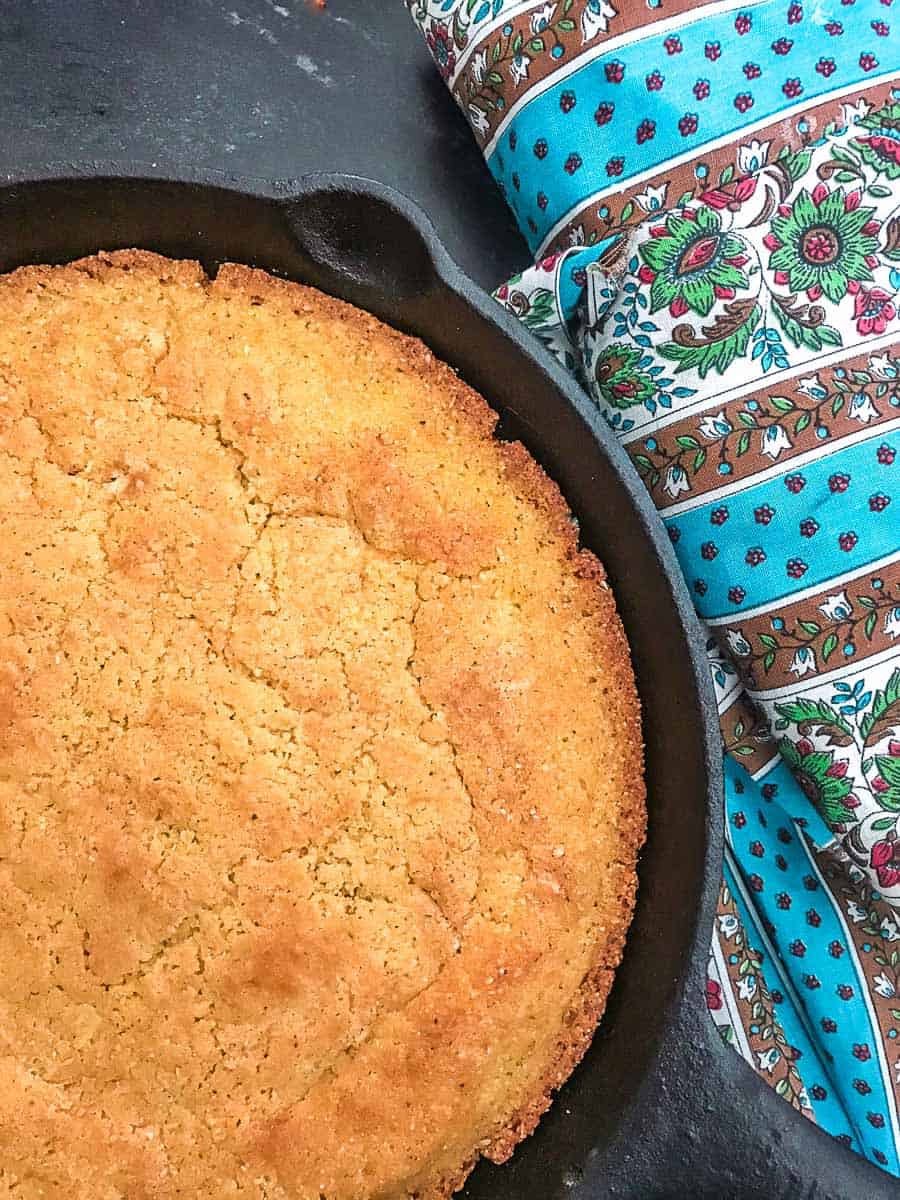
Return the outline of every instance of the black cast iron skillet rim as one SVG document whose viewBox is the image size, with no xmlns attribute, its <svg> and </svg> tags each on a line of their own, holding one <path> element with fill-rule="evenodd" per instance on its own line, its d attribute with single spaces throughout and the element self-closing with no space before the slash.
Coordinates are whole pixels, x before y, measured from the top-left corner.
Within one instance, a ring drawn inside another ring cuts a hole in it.
<svg viewBox="0 0 900 1200">
<path fill-rule="evenodd" d="M 465 1192 L 476 1200 L 492 1197 L 526 1200 L 569 1194 L 582 1200 L 609 1195 L 633 1197 L 836 1197 L 897 1195 L 894 1182 L 795 1115 L 731 1052 L 721 1047 L 702 1003 L 708 941 L 721 867 L 722 816 L 720 743 L 704 643 L 674 555 L 651 503 L 629 460 L 583 392 L 528 332 L 466 277 L 444 249 L 428 219 L 406 198 L 382 184 L 344 175 L 318 175 L 284 182 L 243 179 L 217 172 L 190 172 L 132 164 L 64 164 L 36 171 L 38 178 L 0 186 L 0 211 L 47 197 L 47 188 L 113 189 L 122 185 L 183 189 L 186 209 L 199 192 L 277 206 L 309 261 L 333 276 L 337 293 L 352 299 L 354 271 L 382 273 L 382 287 L 405 286 L 402 265 L 370 257 L 348 264 L 306 223 L 310 210 L 348 201 L 402 218 L 412 242 L 426 255 L 433 279 L 415 281 L 439 302 L 456 302 L 495 332 L 497 353 L 512 353 L 565 401 L 623 489 L 665 578 L 690 662 L 697 736 L 702 742 L 706 782 L 703 869 L 695 911 L 684 914 L 688 948 L 656 1031 L 653 1053 L 636 1090 L 615 1120 L 606 1115 L 609 1133 L 576 1162 L 570 1145 L 554 1160 L 556 1140 L 565 1141 L 565 1105 L 577 1094 L 577 1080 L 603 1068 L 604 1025 L 585 1063 L 562 1092 L 534 1138 L 523 1144 L 507 1167 L 479 1166 Z M 546 1173 L 539 1192 L 523 1165 L 537 1154 Z"/>
</svg>

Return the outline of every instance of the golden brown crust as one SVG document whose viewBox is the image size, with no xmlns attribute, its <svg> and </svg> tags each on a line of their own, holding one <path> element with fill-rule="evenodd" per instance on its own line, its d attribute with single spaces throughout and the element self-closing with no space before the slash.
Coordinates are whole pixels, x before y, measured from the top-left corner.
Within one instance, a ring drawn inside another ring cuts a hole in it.
<svg viewBox="0 0 900 1200">
<path fill-rule="evenodd" d="M 28 267 L 0 279 L 0 742 L 6 766 L 0 785 L 0 959 L 17 962 L 16 977 L 0 984 L 0 1183 L 40 1197 L 209 1195 L 340 1200 L 449 1197 L 482 1153 L 502 1162 L 532 1129 L 586 1048 L 604 1008 L 631 916 L 645 818 L 639 709 L 626 642 L 600 563 L 582 549 L 562 495 L 521 446 L 494 441 L 495 413 L 424 346 L 349 305 L 250 268 L 226 264 L 211 282 L 198 264 L 121 250 L 60 267 Z M 26 1104 L 33 1115 L 24 1133 L 16 1116 Z"/>
</svg>

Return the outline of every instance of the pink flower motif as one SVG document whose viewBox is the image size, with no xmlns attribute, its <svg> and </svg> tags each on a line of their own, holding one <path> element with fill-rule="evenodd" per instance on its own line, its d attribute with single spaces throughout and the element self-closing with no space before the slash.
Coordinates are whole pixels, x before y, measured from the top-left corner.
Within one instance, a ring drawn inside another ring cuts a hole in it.
<svg viewBox="0 0 900 1200">
<path fill-rule="evenodd" d="M 749 110 L 754 105 L 753 97 L 748 93 L 740 93 L 734 97 L 734 105 L 742 114 Z"/>
<path fill-rule="evenodd" d="M 889 839 L 885 839 L 874 844 L 870 852 L 870 864 L 876 871 L 880 886 L 884 888 L 895 886 L 900 880 L 900 870 L 897 865 L 897 860 L 898 843 Z M 873 783 L 873 788 L 881 792 L 887 790 L 887 785 L 879 775 Z"/>
<path fill-rule="evenodd" d="M 598 126 L 602 126 L 608 123 L 612 118 L 614 111 L 614 105 L 609 102 L 603 102 L 598 107 L 594 115 L 595 122 Z"/>
<path fill-rule="evenodd" d="M 702 193 L 700 199 L 708 206 L 717 210 L 722 210 L 728 207 L 731 199 L 728 193 L 721 189 L 716 188 Z"/>
<path fill-rule="evenodd" d="M 706 998 L 707 1006 L 710 1011 L 717 1011 L 721 1009 L 723 1005 L 721 990 L 721 986 L 718 981 L 708 978 L 706 985 Z"/>
<path fill-rule="evenodd" d="M 831 58 L 820 58 L 816 65 L 816 72 L 826 78 L 830 77 L 836 69 L 835 61 Z"/>
<path fill-rule="evenodd" d="M 752 25 L 752 21 L 750 15 L 746 13 L 739 13 L 735 20 L 734 24 L 736 32 L 740 35 L 744 35 L 750 31 Z"/>
<path fill-rule="evenodd" d="M 700 79 L 694 84 L 693 93 L 697 100 L 702 100 L 708 98 L 710 91 L 709 81 Z"/>
<path fill-rule="evenodd" d="M 854 314 L 857 330 L 863 336 L 884 333 L 889 322 L 895 318 L 896 310 L 892 296 L 876 287 L 867 290 L 861 288 L 854 297 Z"/>
<path fill-rule="evenodd" d="M 721 56 L 721 47 L 719 42 L 706 42 L 704 50 L 705 56 L 711 61 L 715 61 Z"/>
<path fill-rule="evenodd" d="M 788 24 L 797 24 L 802 20 L 803 16 L 802 4 L 794 2 L 790 6 L 787 15 Z"/>
<path fill-rule="evenodd" d="M 671 36 L 666 38 L 663 44 L 668 54 L 671 56 L 682 52 L 683 47 L 680 38 L 677 36 Z"/>
<path fill-rule="evenodd" d="M 793 45 L 793 40 L 782 37 L 773 42 L 771 48 L 776 55 L 784 56 L 789 53 Z"/>
<path fill-rule="evenodd" d="M 800 95 L 803 90 L 802 86 L 798 78 L 789 78 L 783 85 L 782 90 L 785 96 L 789 98 L 794 98 Z"/>
<path fill-rule="evenodd" d="M 879 65 L 876 56 L 870 53 L 862 53 L 859 58 L 859 64 L 862 69 L 867 72 L 875 69 Z"/>
<path fill-rule="evenodd" d="M 737 183 L 734 187 L 733 195 L 739 204 L 743 204 L 745 200 L 749 200 L 756 190 L 756 175 L 749 175 L 744 179 L 739 179 Z M 740 264 L 734 263 L 736 266 Z"/>
</svg>

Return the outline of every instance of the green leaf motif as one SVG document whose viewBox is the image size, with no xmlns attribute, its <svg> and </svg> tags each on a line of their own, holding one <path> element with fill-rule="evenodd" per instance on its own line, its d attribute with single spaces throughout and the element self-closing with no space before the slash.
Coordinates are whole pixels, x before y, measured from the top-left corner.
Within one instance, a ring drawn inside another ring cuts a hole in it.
<svg viewBox="0 0 900 1200">
<path fill-rule="evenodd" d="M 695 369 L 702 379 L 711 371 L 722 375 L 736 359 L 745 355 L 751 336 L 761 317 L 761 307 L 755 303 L 746 320 L 726 336 L 685 346 L 674 342 L 666 342 L 658 349 L 662 356 L 677 363 L 676 371 L 680 372 Z"/>
<path fill-rule="evenodd" d="M 628 201 L 623 207 L 620 213 L 620 223 L 625 224 L 630 218 L 634 211 L 634 205 L 632 201 Z"/>
<path fill-rule="evenodd" d="M 765 672 L 768 673 L 774 665 L 776 660 L 776 653 L 770 650 L 763 658 L 763 667 Z"/>
<path fill-rule="evenodd" d="M 782 413 L 793 411 L 796 406 L 793 401 L 785 396 L 769 396 L 769 402 L 773 408 Z"/>
<path fill-rule="evenodd" d="M 757 424 L 756 419 L 749 413 L 742 410 L 738 414 L 739 421 L 744 425 L 750 428 L 756 428 Z"/>
<path fill-rule="evenodd" d="M 775 649 L 779 649 L 779 643 L 772 635 L 760 633 L 758 636 L 760 643 L 765 646 Z"/>
<path fill-rule="evenodd" d="M 868 743 L 873 733 L 887 732 L 893 721 L 900 722 L 900 667 L 891 674 L 884 690 L 876 692 L 870 711 L 859 725 L 864 742 Z"/>
<path fill-rule="evenodd" d="M 700 448 L 700 444 L 695 437 L 688 435 L 683 435 L 676 437 L 676 443 L 682 448 L 690 450 L 696 450 Z"/>
<path fill-rule="evenodd" d="M 822 647 L 822 661 L 826 663 L 837 647 L 838 643 L 838 638 L 833 632 L 825 640 Z"/>
<path fill-rule="evenodd" d="M 873 611 L 868 614 L 864 624 L 864 634 L 867 640 L 871 641 L 874 632 L 877 624 L 877 613 Z"/>
<path fill-rule="evenodd" d="M 545 49 L 545 44 L 542 38 L 536 37 L 531 39 L 529 45 L 531 50 L 536 54 L 543 53 Z"/>
<path fill-rule="evenodd" d="M 789 722 L 799 726 L 809 723 L 824 727 L 833 727 L 852 739 L 854 731 L 844 718 L 830 705 L 823 700 L 814 701 L 804 698 L 782 704 L 775 704 L 776 711 Z"/>
<path fill-rule="evenodd" d="M 798 347 L 804 347 L 814 350 L 820 350 L 826 345 L 842 345 L 842 340 L 838 331 L 827 325 L 811 326 L 802 324 L 793 317 L 778 303 L 772 306 L 775 317 L 786 336 Z"/>
<path fill-rule="evenodd" d="M 798 434 L 805 430 L 811 423 L 811 415 L 807 412 L 803 412 L 795 424 L 794 429 L 795 434 Z"/>
<path fill-rule="evenodd" d="M 705 463 L 707 458 L 707 451 L 701 447 L 696 454 L 693 461 L 693 469 L 695 473 L 700 470 Z"/>
<path fill-rule="evenodd" d="M 845 405 L 845 399 L 843 395 L 837 394 L 832 401 L 831 410 L 833 416 L 837 417 Z"/>
<path fill-rule="evenodd" d="M 736 449 L 736 456 L 739 457 L 743 456 L 749 448 L 750 442 L 750 435 L 748 431 L 744 431 L 739 438 Z"/>
<path fill-rule="evenodd" d="M 884 818 L 880 818 L 874 822 L 870 828 L 874 831 L 881 832 L 895 827 L 897 823 L 897 817 L 886 817 Z"/>
<path fill-rule="evenodd" d="M 817 636 L 821 631 L 820 627 L 817 623 L 805 620 L 801 620 L 798 624 L 804 631 L 812 636 Z"/>
<path fill-rule="evenodd" d="M 876 755 L 875 760 L 876 769 L 881 777 L 889 784 L 893 787 L 900 787 L 900 758 L 888 756 Z"/>
</svg>

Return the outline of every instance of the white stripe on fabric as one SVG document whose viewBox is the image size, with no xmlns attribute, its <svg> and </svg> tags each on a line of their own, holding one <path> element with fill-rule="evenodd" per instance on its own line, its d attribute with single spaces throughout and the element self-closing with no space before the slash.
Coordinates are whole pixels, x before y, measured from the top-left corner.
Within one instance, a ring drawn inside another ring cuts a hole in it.
<svg viewBox="0 0 900 1200">
<path fill-rule="evenodd" d="M 838 590 L 857 579 L 875 572 L 897 561 L 898 553 L 896 551 L 840 575 L 833 576 L 827 580 L 792 593 L 786 597 L 782 596 L 768 601 L 764 604 L 725 616 L 704 618 L 707 625 L 720 626 L 742 621 L 782 608 L 787 604 L 793 604 L 831 589 Z"/>
<path fill-rule="evenodd" d="M 780 370 L 773 371 L 761 377 L 748 387 L 744 382 L 716 392 L 711 388 L 698 398 L 670 411 L 664 411 L 661 416 L 658 412 L 653 420 L 621 437 L 622 444 L 627 445 L 657 433 L 691 415 L 714 409 L 718 410 L 735 400 L 745 396 L 750 397 L 761 391 L 772 392 L 777 387 L 802 376 L 812 374 L 834 363 L 839 363 L 859 353 L 870 353 L 897 342 L 897 330 L 877 337 L 863 338 L 857 342 L 804 360 L 800 363 Z"/>
<path fill-rule="evenodd" d="M 773 771 L 782 761 L 780 753 L 776 750 L 772 758 L 756 771 L 751 774 L 751 779 L 755 781 L 760 781 Z"/>
<path fill-rule="evenodd" d="M 876 1049 L 884 1083 L 893 1140 L 895 1147 L 900 1146 L 900 1133 L 894 1088 L 890 1067 L 887 1061 L 884 1044 L 868 985 L 866 975 L 861 963 L 851 934 L 840 905 L 820 871 L 808 848 L 806 837 L 802 835 L 802 830 L 798 829 L 799 841 L 805 853 L 815 877 L 821 881 L 821 889 L 827 897 L 845 934 L 846 946 L 858 978 L 861 982 L 860 991 L 864 999 L 872 1031 L 872 1040 Z"/>
<path fill-rule="evenodd" d="M 719 976 L 722 981 L 722 991 L 727 1010 L 730 1023 L 734 1031 L 737 1044 L 735 1048 L 750 1066 L 756 1068 L 752 1050 L 749 1044 L 733 991 L 717 930 L 713 930 L 711 942 L 712 953 L 715 960 Z"/>
<path fill-rule="evenodd" d="M 821 444 L 783 463 L 776 462 L 770 467 L 736 482 L 704 493 L 668 507 L 659 510 L 661 518 L 665 520 L 705 506 L 721 499 L 738 495 L 772 479 L 776 479 L 800 470 L 805 466 L 831 456 L 835 452 L 870 440 L 874 441 L 900 428 L 900 417 L 875 427 L 866 426 L 855 433 L 827 443 L 827 449 Z"/>
<path fill-rule="evenodd" d="M 721 716 L 733 702 L 735 697 L 744 689 L 740 679 L 737 679 L 731 688 L 726 692 L 722 696 L 717 702 L 718 708 L 718 714 Z"/>
<path fill-rule="evenodd" d="M 767 126 L 775 125 L 791 117 L 807 111 L 812 107 L 899 77 L 900 71 L 893 69 L 876 75 L 868 75 L 863 79 L 784 108 L 780 111 L 704 143 L 697 144 L 690 150 L 665 160 L 634 175 L 619 180 L 617 184 L 609 185 L 583 198 L 558 220 L 545 237 L 534 256 L 539 260 L 545 253 L 548 246 L 579 212 L 608 195 L 622 191 L 626 187 L 630 190 L 646 180 L 652 179 L 680 165 L 724 146 L 735 145 Z M 534 98 L 534 92 L 522 97 L 522 101 Z M 491 144 L 491 148 L 503 129 L 499 128 Z M 708 183 L 705 190 L 714 185 Z M 655 213 L 657 219 L 661 214 Z"/>
<path fill-rule="evenodd" d="M 484 158 L 489 159 L 507 126 L 524 105 L 532 101 L 579 70 L 587 58 L 613 51 L 625 46 L 660 36 L 671 29 L 683 30 L 699 24 L 707 19 L 739 8 L 748 11 L 768 2 L 767 0 L 715 0 L 707 5 L 695 5 L 691 10 L 662 19 L 652 25 L 645 25 L 601 42 L 595 41 L 563 67 L 552 73 L 526 93 L 510 108 L 483 150 Z M 637 0 L 617 0 L 619 7 Z"/>
</svg>

